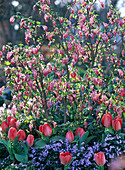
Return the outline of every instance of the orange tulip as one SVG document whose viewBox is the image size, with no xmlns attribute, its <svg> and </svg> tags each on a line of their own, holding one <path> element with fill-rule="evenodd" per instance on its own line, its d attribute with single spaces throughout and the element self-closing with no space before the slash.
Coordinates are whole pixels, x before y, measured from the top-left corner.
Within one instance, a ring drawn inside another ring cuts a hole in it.
<svg viewBox="0 0 125 170">
<path fill-rule="evenodd" d="M 76 136 L 78 136 L 78 132 L 80 135 L 81 138 L 85 132 L 83 128 L 78 127 L 76 130 L 75 135 Z"/>
<path fill-rule="evenodd" d="M 70 143 L 72 143 L 74 139 L 74 135 L 72 131 L 68 131 L 66 135 L 66 137 Z"/>
<path fill-rule="evenodd" d="M 109 113 L 105 113 L 107 114 L 104 114 L 102 118 L 102 122 L 103 126 L 104 126 L 108 128 L 112 126 L 112 115 Z"/>
<path fill-rule="evenodd" d="M 72 155 L 68 152 L 65 153 L 61 152 L 59 158 L 60 158 L 60 162 L 64 165 L 68 165 L 71 161 Z"/>
<path fill-rule="evenodd" d="M 17 135 L 17 130 L 13 127 L 11 127 L 8 132 L 8 138 L 11 139 L 12 143 L 13 142 Z"/>
<path fill-rule="evenodd" d="M 18 136 L 19 134 L 18 140 L 22 140 L 21 141 L 25 140 L 25 135 L 26 137 L 25 132 L 25 131 L 20 129 L 17 133 Z"/>
<path fill-rule="evenodd" d="M 122 127 L 122 119 L 118 117 L 115 117 L 115 118 L 112 122 L 113 129 L 116 131 L 119 131 Z"/>
<path fill-rule="evenodd" d="M 2 121 L 1 125 L 2 131 L 7 131 L 7 130 L 9 127 L 6 121 Z"/>
<path fill-rule="evenodd" d="M 28 144 L 29 147 L 33 145 L 34 140 L 34 136 L 32 135 L 28 135 L 26 140 Z"/>
<path fill-rule="evenodd" d="M 103 152 L 98 152 L 100 153 L 96 153 L 95 156 L 95 161 L 98 166 L 103 166 L 104 165 L 106 161 L 105 156 Z"/>
</svg>

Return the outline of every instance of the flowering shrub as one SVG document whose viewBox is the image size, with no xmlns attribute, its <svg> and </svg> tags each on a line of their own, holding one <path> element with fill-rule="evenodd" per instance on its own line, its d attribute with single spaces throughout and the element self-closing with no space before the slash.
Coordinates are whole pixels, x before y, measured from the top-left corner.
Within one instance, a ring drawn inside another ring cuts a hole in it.
<svg viewBox="0 0 125 170">
<path fill-rule="evenodd" d="M 41 21 L 35 21 L 31 18 L 25 18 L 19 14 L 14 16 L 10 20 L 12 25 L 16 19 L 20 21 L 20 28 L 25 30 L 25 40 L 26 44 L 20 44 L 14 46 L 10 44 L 3 46 L 1 53 L 2 58 L 6 60 L 5 62 L 6 66 L 5 71 L 7 79 L 7 86 L 12 88 L 11 116 L 6 116 L 1 125 L 2 130 L 4 134 L 5 140 L 0 140 L 0 144 L 4 145 L 7 149 L 10 155 L 10 159 L 14 161 L 13 166 L 16 166 L 14 162 L 21 162 L 20 167 L 24 167 L 29 166 L 42 169 L 62 168 L 64 163 L 65 168 L 82 168 L 84 165 L 84 169 L 93 168 L 100 168 L 96 165 L 103 166 L 108 166 L 108 160 L 118 154 L 124 152 L 123 145 L 125 144 L 120 139 L 120 148 L 118 143 L 113 147 L 114 151 L 111 151 L 110 141 L 106 142 L 112 133 L 113 139 L 124 137 L 125 119 L 124 101 L 125 97 L 124 81 L 124 67 L 125 63 L 124 59 L 125 33 L 125 18 L 121 18 L 119 12 L 111 7 L 107 15 L 108 22 L 104 23 L 98 20 L 98 16 L 94 12 L 93 8 L 94 0 L 82 1 L 80 9 L 76 12 L 71 6 L 67 6 L 67 12 L 64 17 L 58 16 L 58 14 L 53 12 L 51 4 L 49 0 L 41 0 L 34 5 L 33 10 L 39 10 L 39 15 L 43 18 L 45 23 Z M 61 152 L 69 152 L 73 156 L 67 158 L 71 161 L 65 162 L 63 158 L 60 164 L 59 156 Z M 103 151 L 103 158 L 106 157 L 106 164 L 98 162 L 98 159 L 94 160 L 94 155 Z M 18 145 L 20 153 L 15 153 L 15 140 L 19 140 Z M 45 56 L 44 49 L 45 44 L 50 53 L 49 57 Z M 67 138 L 69 143 L 63 143 L 64 138 Z M 5 87 L 1 87 L 0 93 L 3 93 Z M 48 22 L 51 24 L 51 28 L 46 27 Z M 24 145 L 22 151 L 20 144 Z M 77 1 L 74 1 L 74 5 L 77 5 Z M 101 2 L 102 9 L 105 6 Z M 106 150 L 110 149 L 110 155 Z M 115 50 L 116 44 L 119 49 Z M 58 143 L 58 148 L 54 147 Z M 28 161 L 28 155 L 31 160 Z M 41 29 L 43 33 L 41 36 Z M 61 141 L 56 142 L 57 139 Z M 33 146 L 30 150 L 28 149 Z"/>
</svg>

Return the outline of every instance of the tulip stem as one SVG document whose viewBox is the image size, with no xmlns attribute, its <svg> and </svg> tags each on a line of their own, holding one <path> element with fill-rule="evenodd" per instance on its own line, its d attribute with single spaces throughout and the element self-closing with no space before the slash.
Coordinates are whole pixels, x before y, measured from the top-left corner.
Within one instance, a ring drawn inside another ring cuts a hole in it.
<svg viewBox="0 0 125 170">
<path fill-rule="evenodd" d="M 102 166 L 98 169 L 100 170 L 104 170 L 104 166 Z"/>
<path fill-rule="evenodd" d="M 64 170 L 67 170 L 67 166 L 64 165 Z"/>
</svg>

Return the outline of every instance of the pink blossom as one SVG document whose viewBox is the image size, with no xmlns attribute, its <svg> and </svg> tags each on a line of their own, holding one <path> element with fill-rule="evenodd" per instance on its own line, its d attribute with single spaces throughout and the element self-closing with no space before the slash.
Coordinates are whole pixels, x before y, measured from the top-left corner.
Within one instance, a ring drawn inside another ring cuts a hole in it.
<svg viewBox="0 0 125 170">
<path fill-rule="evenodd" d="M 13 107 L 11 109 L 11 113 L 13 114 L 14 118 L 17 112 L 17 108 Z"/>
<path fill-rule="evenodd" d="M 53 122 L 53 127 L 55 128 L 57 124 L 56 122 Z"/>
<path fill-rule="evenodd" d="M 100 2 L 101 7 L 104 8 L 104 3 L 102 2 Z"/>
<path fill-rule="evenodd" d="M 91 96 L 92 101 L 98 101 L 99 97 L 100 96 L 96 93 L 98 92 L 93 92 L 92 91 Z"/>
<path fill-rule="evenodd" d="M 47 26 L 44 25 L 42 26 L 45 32 L 47 32 L 47 28 L 48 30 Z"/>
<path fill-rule="evenodd" d="M 1 89 L 0 87 L 0 94 L 1 96 L 5 88 L 4 85 Z"/>
<path fill-rule="evenodd" d="M 110 32 L 106 33 L 108 34 L 109 38 L 111 38 L 111 33 Z"/>
<path fill-rule="evenodd" d="M 122 77 L 123 77 L 124 73 L 123 72 L 120 68 L 118 71 L 119 72 L 119 76 Z"/>
<path fill-rule="evenodd" d="M 11 57 L 13 53 L 12 51 L 10 52 L 8 52 L 6 57 L 8 61 L 9 60 L 10 60 Z"/>
<path fill-rule="evenodd" d="M 53 26 L 57 25 L 56 24 L 56 21 L 51 21 L 53 22 Z"/>
<path fill-rule="evenodd" d="M 49 17 L 46 13 L 44 16 L 45 21 L 48 22 Z"/>
<path fill-rule="evenodd" d="M 108 24 L 107 23 L 103 23 L 105 28 L 108 28 Z"/>
<path fill-rule="evenodd" d="M 48 108 L 51 109 L 51 102 L 49 100 L 47 103 Z"/>
<path fill-rule="evenodd" d="M 49 73 L 48 69 L 44 69 L 43 71 L 43 75 L 46 77 Z"/>
<path fill-rule="evenodd" d="M 16 124 L 16 128 L 19 129 L 19 126 L 21 122 L 18 120 L 17 120 Z"/>
<path fill-rule="evenodd" d="M 61 17 L 59 17 L 59 20 L 62 25 L 63 23 L 63 18 Z"/>
<path fill-rule="evenodd" d="M 32 70 L 32 72 L 35 80 L 36 78 L 37 80 L 37 70 Z"/>
<path fill-rule="evenodd" d="M 13 15 L 10 19 L 11 26 L 13 24 L 15 20 L 14 16 Z"/>
<path fill-rule="evenodd" d="M 2 51 L 1 50 L 0 53 L 0 59 L 3 55 Z"/>
<path fill-rule="evenodd" d="M 31 132 L 32 131 L 33 125 L 34 124 L 29 124 L 29 128 Z"/>
</svg>

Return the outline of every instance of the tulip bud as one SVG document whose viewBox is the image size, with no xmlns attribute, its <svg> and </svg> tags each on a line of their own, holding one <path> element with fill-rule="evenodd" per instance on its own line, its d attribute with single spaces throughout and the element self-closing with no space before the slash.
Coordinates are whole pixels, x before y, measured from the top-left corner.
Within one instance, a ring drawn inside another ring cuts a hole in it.
<svg viewBox="0 0 125 170">
<path fill-rule="evenodd" d="M 104 165 L 106 161 L 105 156 L 103 152 L 98 152 L 100 153 L 96 153 L 95 156 L 95 161 L 98 166 L 103 166 Z"/>
<path fill-rule="evenodd" d="M 80 135 L 81 138 L 85 132 L 83 128 L 78 127 L 76 130 L 75 135 L 76 136 L 78 136 L 78 132 Z"/>
<path fill-rule="evenodd" d="M 6 121 L 2 121 L 1 125 L 2 131 L 7 131 L 7 130 L 9 127 Z"/>
<path fill-rule="evenodd" d="M 8 138 L 11 139 L 12 143 L 13 142 L 17 135 L 17 130 L 13 127 L 11 127 L 8 132 Z"/>
<path fill-rule="evenodd" d="M 44 124 L 45 125 L 41 125 L 39 128 L 39 131 L 43 133 L 44 136 L 50 136 L 52 133 L 52 129 L 50 125 L 48 124 Z"/>
<path fill-rule="evenodd" d="M 56 122 L 53 122 L 53 127 L 55 128 L 57 124 Z"/>
<path fill-rule="evenodd" d="M 26 140 L 28 144 L 29 147 L 33 145 L 34 140 L 34 136 L 32 135 L 28 135 Z"/>
<path fill-rule="evenodd" d="M 113 129 L 116 131 L 119 131 L 122 127 L 122 119 L 118 117 L 115 117 L 115 118 L 112 122 Z"/>
<path fill-rule="evenodd" d="M 60 162 L 64 165 L 68 165 L 71 161 L 72 155 L 68 152 L 65 153 L 61 152 L 59 158 L 60 158 Z"/>
<path fill-rule="evenodd" d="M 67 138 L 69 143 L 72 143 L 74 139 L 74 135 L 72 131 L 68 131 L 66 135 L 66 139 Z"/>
<path fill-rule="evenodd" d="M 108 128 L 112 126 L 112 115 L 109 113 L 105 113 L 107 114 L 104 114 L 102 118 L 102 122 L 103 126 L 104 126 Z"/>
<path fill-rule="evenodd" d="M 34 124 L 29 124 L 30 131 L 32 131 L 33 125 Z"/>
</svg>

